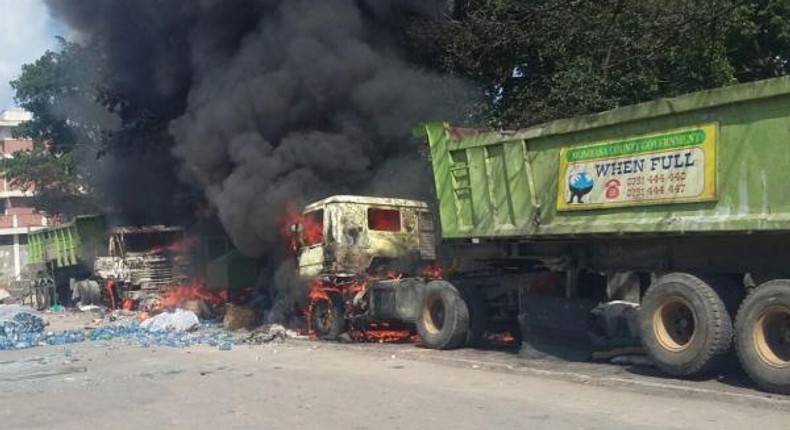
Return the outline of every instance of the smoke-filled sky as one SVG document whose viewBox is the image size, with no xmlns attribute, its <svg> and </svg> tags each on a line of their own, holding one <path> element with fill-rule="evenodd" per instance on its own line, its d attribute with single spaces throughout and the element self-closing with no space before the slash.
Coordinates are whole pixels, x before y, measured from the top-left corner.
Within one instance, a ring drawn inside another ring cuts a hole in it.
<svg viewBox="0 0 790 430">
<path fill-rule="evenodd" d="M 176 172 L 179 180 L 202 191 L 216 209 L 223 226 L 238 247 L 249 255 L 265 255 L 277 239 L 277 224 L 287 201 L 299 203 L 337 193 L 385 194 L 402 197 L 423 196 L 431 187 L 426 162 L 418 158 L 418 146 L 410 132 L 418 122 L 459 118 L 468 91 L 460 82 L 422 70 L 404 60 L 400 47 L 405 23 L 415 16 L 439 18 L 447 1 L 435 0 L 211 0 L 189 1 L 151 0 L 47 0 L 53 15 L 65 22 L 84 39 L 100 45 L 106 55 L 111 89 L 148 114 L 164 121 L 172 161 L 139 167 L 150 170 L 164 169 L 164 173 Z M 146 145 L 132 140 L 129 145 Z"/>
</svg>

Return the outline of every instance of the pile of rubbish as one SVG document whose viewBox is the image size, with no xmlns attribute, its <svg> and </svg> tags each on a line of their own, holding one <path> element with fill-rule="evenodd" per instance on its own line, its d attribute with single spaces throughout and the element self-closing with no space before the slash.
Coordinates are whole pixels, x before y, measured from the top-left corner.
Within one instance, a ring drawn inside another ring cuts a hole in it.
<svg viewBox="0 0 790 430">
<path fill-rule="evenodd" d="M 0 305 L 0 350 L 24 349 L 41 345 L 62 345 L 88 341 L 103 341 L 118 339 L 143 347 L 159 346 L 168 347 L 185 347 L 199 345 L 207 345 L 228 351 L 235 345 L 243 343 L 260 343 L 283 340 L 288 334 L 281 326 L 271 328 L 262 333 L 243 339 L 237 338 L 222 328 L 219 324 L 201 322 L 194 312 L 181 309 L 171 312 L 164 312 L 141 322 L 135 321 L 123 324 L 110 324 L 97 327 L 55 332 L 45 332 L 45 323 L 41 314 L 30 307 L 15 305 Z"/>
<path fill-rule="evenodd" d="M 241 343 L 258 345 L 268 343 L 279 343 L 284 341 L 289 338 L 296 338 L 301 337 L 295 331 L 289 330 L 278 324 L 271 324 L 263 326 L 260 328 L 251 332 L 241 340 Z"/>
<path fill-rule="evenodd" d="M 43 333 L 38 344 L 53 345 L 61 345 L 86 341 L 104 341 L 116 339 L 124 340 L 129 344 L 144 347 L 158 346 L 163 347 L 186 347 L 200 345 L 206 345 L 217 347 L 222 350 L 229 350 L 240 342 L 229 333 L 219 330 L 211 330 L 216 328 L 209 324 L 201 325 L 201 329 L 194 332 L 170 329 L 169 330 L 144 328 L 141 324 L 136 322 L 126 325 L 108 325 L 92 329 L 63 331 L 55 333 Z"/>
<path fill-rule="evenodd" d="M 0 350 L 17 349 L 26 348 L 37 344 L 41 333 L 43 332 L 45 325 L 41 314 L 31 308 L 25 306 L 15 305 L 2 305 L 0 308 Z"/>
</svg>

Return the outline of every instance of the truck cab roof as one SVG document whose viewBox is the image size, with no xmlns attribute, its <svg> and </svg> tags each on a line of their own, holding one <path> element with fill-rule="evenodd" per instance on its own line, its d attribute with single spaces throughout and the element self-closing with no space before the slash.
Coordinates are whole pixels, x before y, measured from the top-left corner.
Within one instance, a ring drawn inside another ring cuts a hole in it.
<svg viewBox="0 0 790 430">
<path fill-rule="evenodd" d="M 305 207 L 304 212 L 307 213 L 324 207 L 331 204 L 353 204 L 374 206 L 395 207 L 407 207 L 427 210 L 429 206 L 425 202 L 417 200 L 393 198 L 346 195 L 336 195 L 315 202 Z"/>
</svg>

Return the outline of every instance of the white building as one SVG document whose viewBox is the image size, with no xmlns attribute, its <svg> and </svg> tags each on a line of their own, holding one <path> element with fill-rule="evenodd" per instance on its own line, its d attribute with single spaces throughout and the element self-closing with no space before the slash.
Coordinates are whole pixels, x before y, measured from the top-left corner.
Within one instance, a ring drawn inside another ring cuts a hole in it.
<svg viewBox="0 0 790 430">
<path fill-rule="evenodd" d="M 47 225 L 47 218 L 32 207 L 31 200 L 34 194 L 34 190 L 23 190 L 10 185 L 3 176 L 0 180 L 0 201 L 3 205 L 0 211 L 0 283 L 6 283 L 18 277 L 27 263 L 27 234 L 31 231 L 43 228 Z M 0 111 L 0 155 L 4 158 L 10 158 L 18 151 L 29 150 L 33 148 L 33 142 L 25 139 L 15 139 L 11 130 L 22 122 L 32 118 L 30 113 L 20 109 Z"/>
</svg>

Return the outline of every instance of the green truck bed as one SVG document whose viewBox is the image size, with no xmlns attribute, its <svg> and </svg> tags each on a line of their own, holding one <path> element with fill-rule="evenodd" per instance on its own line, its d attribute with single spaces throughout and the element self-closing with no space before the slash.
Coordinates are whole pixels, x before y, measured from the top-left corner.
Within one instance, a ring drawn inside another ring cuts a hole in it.
<svg viewBox="0 0 790 430">
<path fill-rule="evenodd" d="M 443 237 L 449 239 L 515 237 L 526 239 L 661 234 L 683 234 L 790 230 L 790 78 L 785 77 L 701 92 L 612 110 L 604 113 L 561 120 L 512 132 L 482 132 L 436 123 L 420 126 L 420 132 L 428 135 L 436 185 Z"/>
<path fill-rule="evenodd" d="M 78 216 L 71 222 L 30 233 L 28 237 L 28 264 L 41 264 L 47 262 L 52 262 L 55 268 L 65 268 L 81 264 L 92 265 L 95 256 L 106 254 L 106 223 L 103 216 Z"/>
</svg>

